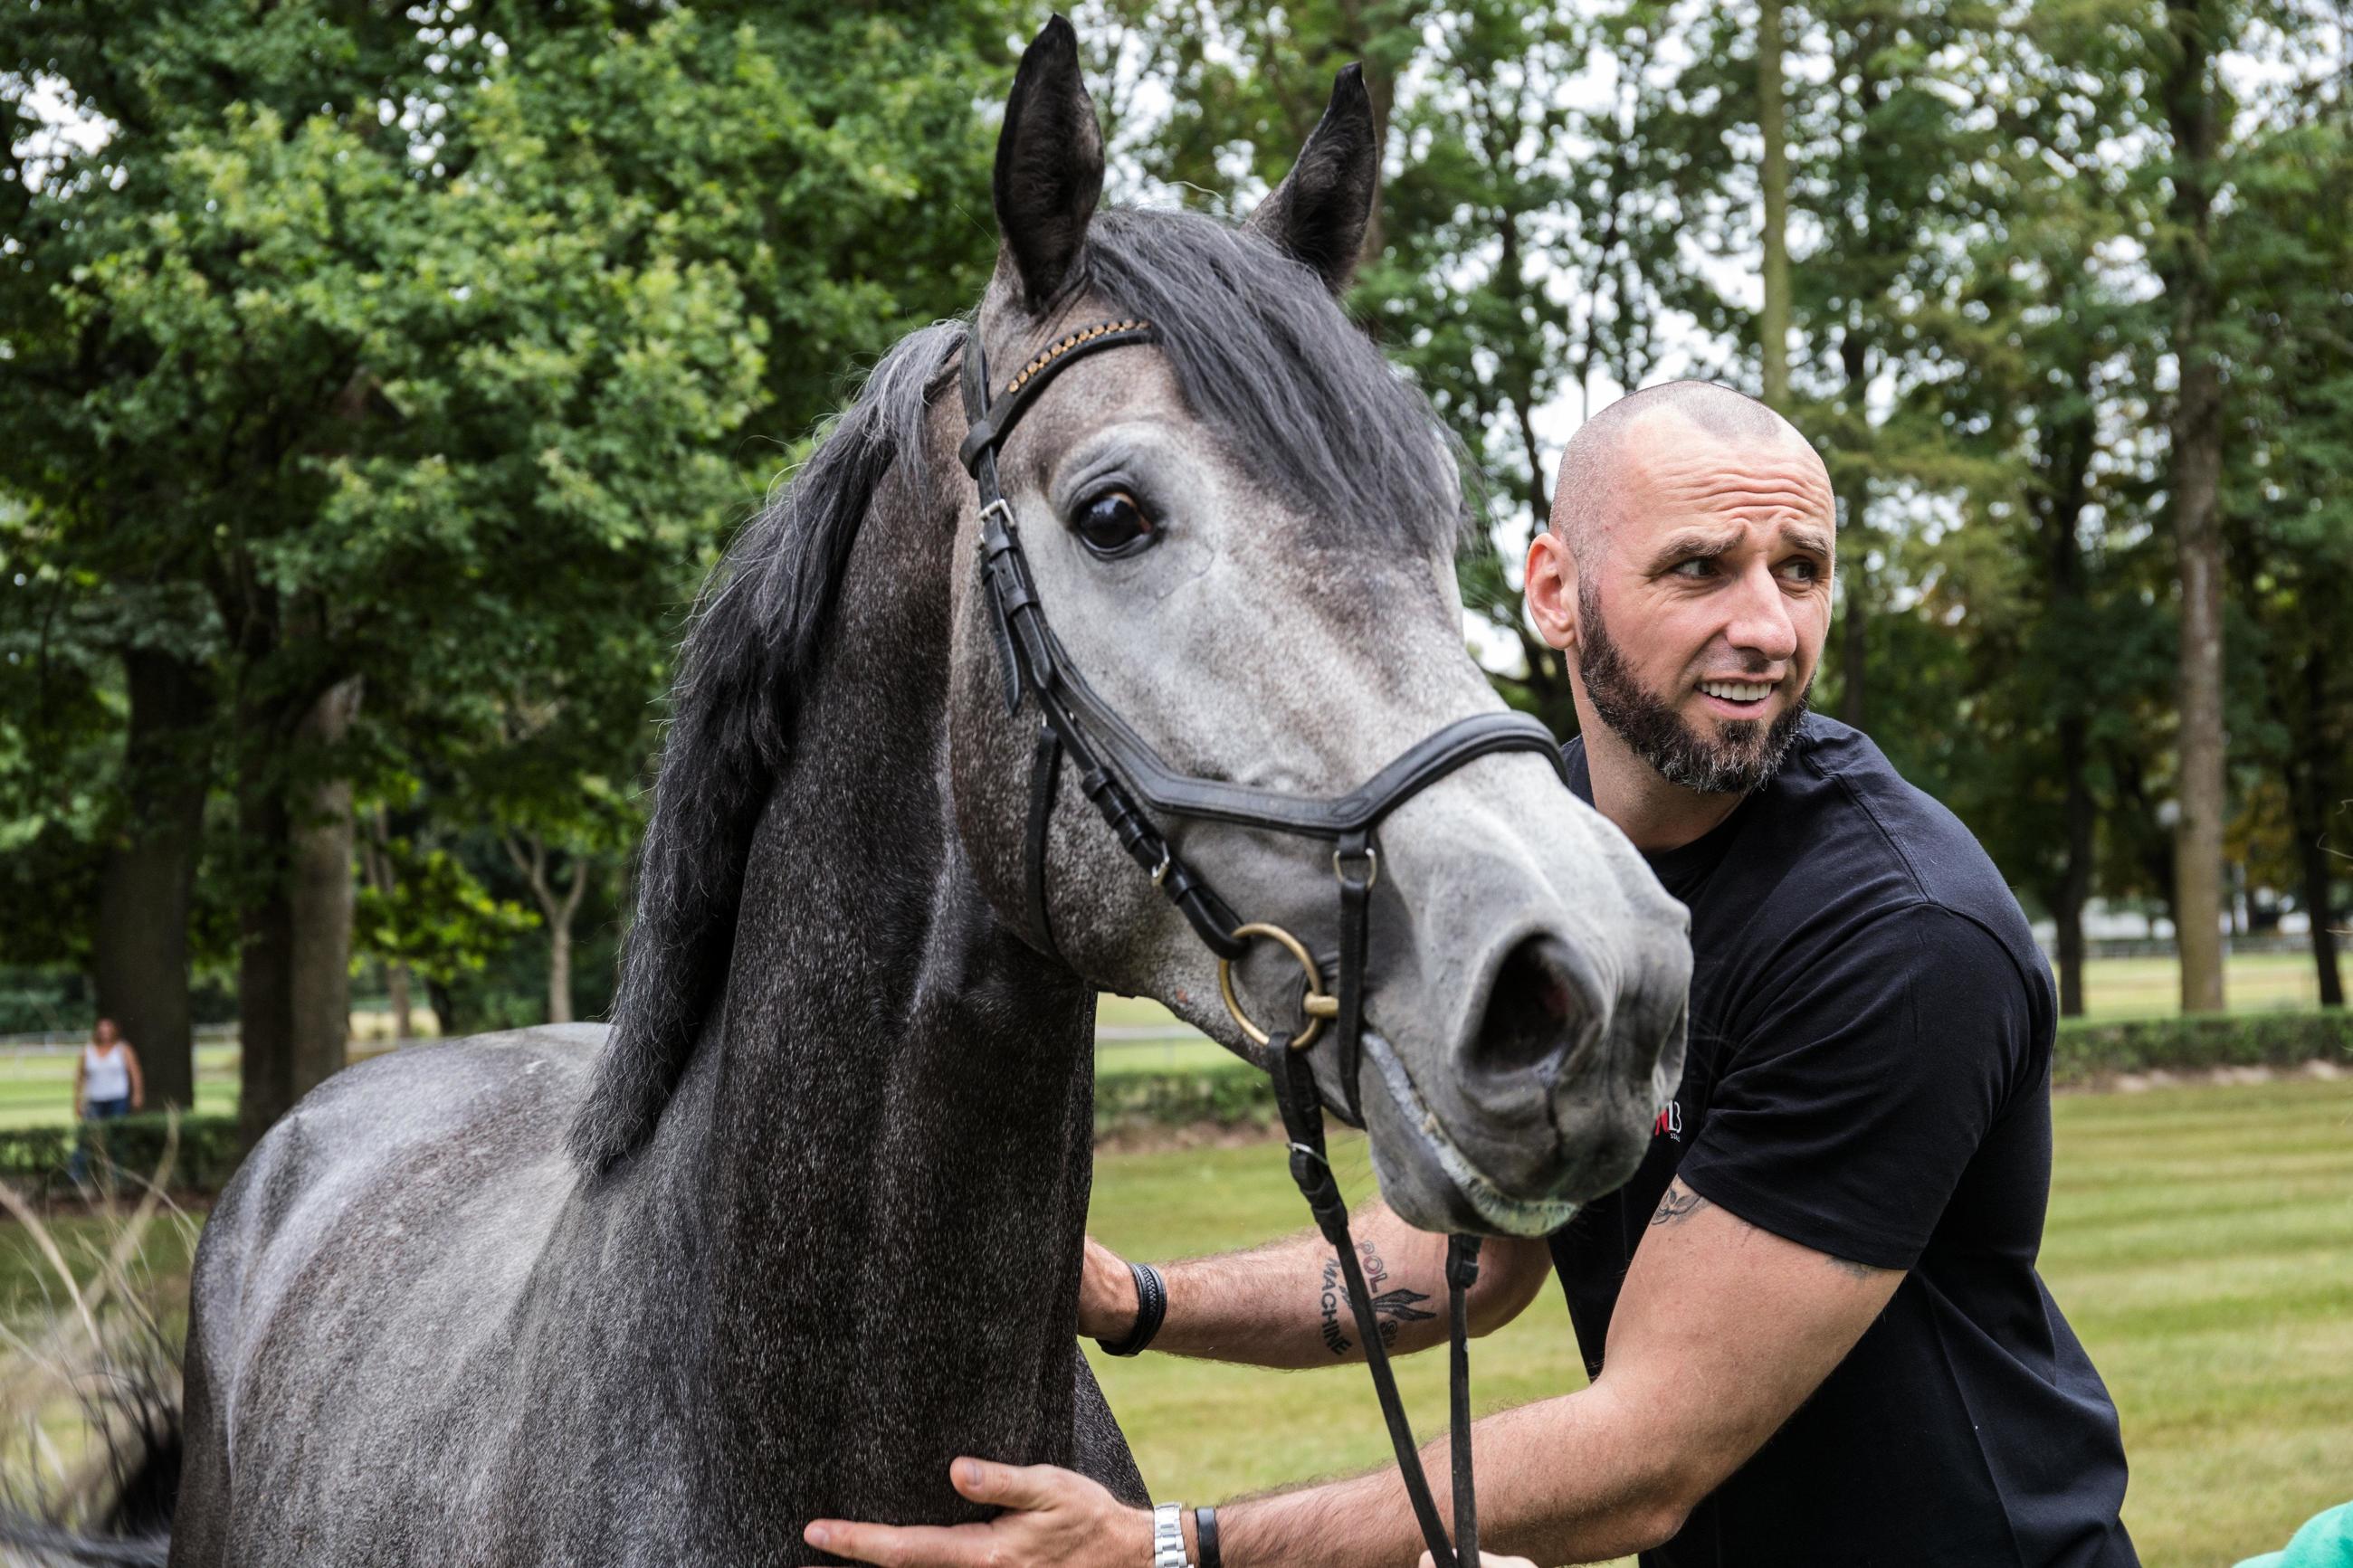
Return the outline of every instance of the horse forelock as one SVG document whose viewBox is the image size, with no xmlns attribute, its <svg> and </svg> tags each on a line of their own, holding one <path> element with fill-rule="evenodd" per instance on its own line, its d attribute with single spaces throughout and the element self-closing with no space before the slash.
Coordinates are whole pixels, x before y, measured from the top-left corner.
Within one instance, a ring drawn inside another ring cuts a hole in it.
<svg viewBox="0 0 2353 1568">
<path fill-rule="evenodd" d="M 1420 552 L 1452 549 L 1466 525 L 1459 448 L 1426 398 L 1345 315 L 1316 273 L 1260 235 L 1196 213 L 1113 210 L 1099 214 L 1090 229 L 1085 258 L 1089 285 L 1116 314 L 1153 321 L 1188 410 L 1215 431 L 1249 476 L 1275 492 L 1319 530 L 1306 543 Z"/>
</svg>

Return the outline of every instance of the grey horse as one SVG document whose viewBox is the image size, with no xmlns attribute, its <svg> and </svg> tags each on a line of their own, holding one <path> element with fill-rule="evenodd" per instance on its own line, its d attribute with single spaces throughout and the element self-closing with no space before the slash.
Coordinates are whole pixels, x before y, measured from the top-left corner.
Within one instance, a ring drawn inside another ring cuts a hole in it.
<svg viewBox="0 0 2353 1568">
<path fill-rule="evenodd" d="M 1075 1298 L 1092 1166 L 1092 1004 L 1099 988 L 1151 995 L 1247 1056 L 1203 946 L 1120 850 L 1064 772 L 1046 855 L 1060 963 L 1022 938 L 1030 718 L 1008 716 L 976 586 L 975 491 L 957 464 L 959 323 L 905 338 L 713 579 L 684 647 L 613 1026 L 526 1030 L 401 1053 L 337 1075 L 265 1138 L 210 1216 L 193 1279 L 184 1477 L 169 1561 L 191 1568 L 291 1564 L 748 1564 L 821 1561 L 798 1537 L 811 1516 L 947 1521 L 976 1517 L 946 1480 L 956 1453 L 1074 1466 L 1139 1501 L 1145 1487 L 1075 1345 Z M 1311 794 L 1338 793 L 1443 723 L 1500 704 L 1465 651 L 1451 561 L 1463 510 L 1453 458 L 1430 411 L 1337 308 L 1368 217 L 1377 158 L 1365 89 L 1351 70 L 1292 174 L 1239 229 L 1198 216 L 1096 211 L 1103 156 L 1070 28 L 1057 18 L 1025 54 L 1008 102 L 994 180 L 1001 260 L 976 321 L 991 357 L 1010 365 L 1074 322 L 1143 315 L 1161 340 L 1073 365 L 1007 445 L 1002 476 L 1045 601 L 1073 659 L 1161 753 L 1189 772 Z M 1622 838 L 1565 792 L 1542 756 L 1482 757 L 1406 805 L 1383 828 L 1368 1017 L 1396 1070 L 1366 1075 L 1365 1113 L 1386 1194 L 1415 1224 L 1531 1233 L 1629 1173 L 1681 1055 L 1685 919 Z M 1183 854 L 1237 909 L 1329 942 L 1328 847 L 1199 823 L 1171 826 Z M 1159 534 L 1155 548 L 1102 556 L 1071 526 L 1111 496 Z M 1290 959 L 1258 948 L 1238 968 L 1241 995 L 1264 1016 L 1298 984 Z"/>
</svg>

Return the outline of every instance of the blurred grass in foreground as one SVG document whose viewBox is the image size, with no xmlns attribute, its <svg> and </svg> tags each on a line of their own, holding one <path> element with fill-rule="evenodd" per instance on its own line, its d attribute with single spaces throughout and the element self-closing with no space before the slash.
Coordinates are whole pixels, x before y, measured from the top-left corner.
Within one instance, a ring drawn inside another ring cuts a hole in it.
<svg viewBox="0 0 2353 1568">
<path fill-rule="evenodd" d="M 2353 1494 L 2353 1082 L 2295 1081 L 2061 1098 L 2044 1277 L 2107 1381 L 2120 1411 L 2133 1478 L 2125 1513 L 2148 1568 L 2204 1568 L 2279 1547 L 2306 1517 Z M 1156 1496 L 1199 1503 L 1387 1461 L 1388 1448 L 1367 1378 L 1357 1365 L 1284 1374 L 1150 1355 L 1124 1362 L 1092 1354 L 1092 1362 Z M 1108 1157 L 1098 1160 L 1092 1224 L 1100 1239 L 1128 1256 L 1157 1259 L 1241 1247 L 1303 1227 L 1305 1215 L 1273 1144 Z M 1558 1291 L 1548 1289 L 1520 1320 L 1473 1347 L 1473 1389 L 1480 1412 L 1579 1388 L 1585 1381 Z M 1428 1441 L 1444 1431 L 1444 1357 L 1424 1353 L 1398 1367 L 1418 1435 Z M 1348 1136 L 1333 1152 L 1352 1205 L 1375 1191 L 1363 1141 Z"/>
</svg>

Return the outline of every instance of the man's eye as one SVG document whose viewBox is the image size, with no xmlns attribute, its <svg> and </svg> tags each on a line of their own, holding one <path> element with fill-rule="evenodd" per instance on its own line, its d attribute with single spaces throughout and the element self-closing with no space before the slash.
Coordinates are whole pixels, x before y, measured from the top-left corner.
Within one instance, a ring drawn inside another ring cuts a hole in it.
<svg viewBox="0 0 2353 1568">
<path fill-rule="evenodd" d="M 1107 491 L 1083 503 L 1071 525 L 1082 542 L 1096 555 L 1109 557 L 1133 553 L 1149 546 L 1158 537 L 1158 528 L 1125 491 Z"/>
<path fill-rule="evenodd" d="M 1681 562 L 1670 569 L 1670 574 L 1693 579 L 1700 579 L 1713 574 L 1715 565 L 1711 558 L 1694 557 Z"/>
<path fill-rule="evenodd" d="M 1819 564 L 1810 559 L 1799 558 L 1787 563 L 1783 570 L 1799 582 L 1809 584 L 1818 581 L 1822 574 Z"/>
</svg>

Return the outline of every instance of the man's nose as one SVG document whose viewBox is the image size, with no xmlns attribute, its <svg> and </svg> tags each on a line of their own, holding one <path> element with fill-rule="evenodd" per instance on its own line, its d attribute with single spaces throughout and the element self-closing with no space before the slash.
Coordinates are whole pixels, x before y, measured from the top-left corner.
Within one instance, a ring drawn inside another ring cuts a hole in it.
<svg viewBox="0 0 2353 1568">
<path fill-rule="evenodd" d="M 1726 638 L 1735 648 L 1777 662 L 1793 658 L 1799 647 L 1798 630 L 1789 611 L 1788 598 L 1768 563 L 1761 563 L 1741 575 L 1733 620 L 1725 629 Z"/>
</svg>

